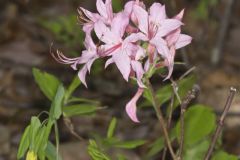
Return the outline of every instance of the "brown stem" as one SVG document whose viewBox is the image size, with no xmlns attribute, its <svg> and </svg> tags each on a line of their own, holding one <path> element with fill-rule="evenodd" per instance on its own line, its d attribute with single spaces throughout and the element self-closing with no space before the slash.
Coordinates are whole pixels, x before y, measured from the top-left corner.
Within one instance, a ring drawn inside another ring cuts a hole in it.
<svg viewBox="0 0 240 160">
<path fill-rule="evenodd" d="M 83 141 L 85 139 L 83 138 L 77 133 L 76 132 L 73 124 L 72 123 L 70 118 L 64 118 L 64 123 L 69 130 L 72 135 L 76 137 L 79 141 Z"/>
<path fill-rule="evenodd" d="M 168 132 L 169 132 L 171 124 L 172 116 L 174 101 L 174 94 L 172 94 L 170 104 L 170 109 L 168 119 L 167 128 Z M 165 160 L 166 159 L 167 147 L 164 147 L 163 153 L 162 160 Z"/>
<path fill-rule="evenodd" d="M 219 136 L 222 130 L 223 125 L 227 114 L 230 108 L 234 97 L 237 90 L 236 89 L 236 88 L 231 87 L 230 90 L 229 95 L 226 102 L 223 113 L 222 114 L 219 120 L 218 125 L 213 136 L 211 143 L 205 156 L 204 160 L 209 160 L 211 157 L 214 147 Z"/>
<path fill-rule="evenodd" d="M 151 93 L 151 94 L 153 101 L 153 106 L 155 110 L 157 117 L 160 123 L 161 129 L 162 127 L 164 137 L 169 150 L 171 155 L 174 160 L 177 160 L 176 156 L 172 147 L 170 138 L 169 137 L 168 131 L 167 130 L 165 121 L 163 117 L 163 115 L 158 104 L 156 97 L 156 95 L 150 82 L 148 78 L 146 81 L 147 84 L 146 84 Z"/>
<path fill-rule="evenodd" d="M 182 158 L 183 149 L 184 143 L 184 115 L 187 108 L 187 107 L 191 101 L 195 98 L 196 98 L 197 95 L 200 89 L 198 85 L 194 85 L 191 91 L 190 90 L 186 97 L 183 101 L 181 105 L 181 109 L 180 122 L 180 142 L 179 155 L 179 159 L 181 160 Z"/>
</svg>

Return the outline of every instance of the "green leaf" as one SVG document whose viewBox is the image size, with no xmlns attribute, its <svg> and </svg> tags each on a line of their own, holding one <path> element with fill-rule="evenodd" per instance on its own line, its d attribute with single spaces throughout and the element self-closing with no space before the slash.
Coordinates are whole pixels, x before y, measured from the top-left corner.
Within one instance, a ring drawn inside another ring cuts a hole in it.
<svg viewBox="0 0 240 160">
<path fill-rule="evenodd" d="M 64 101 L 67 102 L 67 101 L 75 90 L 81 83 L 78 76 L 75 76 L 73 80 L 70 85 L 66 91 Z"/>
<path fill-rule="evenodd" d="M 151 146 L 151 148 L 147 155 L 147 157 L 151 157 L 154 156 L 161 151 L 164 147 L 165 146 L 164 139 L 165 138 L 161 137 L 156 140 L 155 141 Z"/>
<path fill-rule="evenodd" d="M 51 120 L 54 120 L 59 119 L 60 115 L 61 117 L 62 111 L 62 104 L 64 96 L 64 91 L 65 93 L 64 88 L 62 84 L 60 85 L 59 85 L 58 89 L 51 106 L 49 115 Z"/>
<path fill-rule="evenodd" d="M 128 149 L 133 149 L 142 145 L 146 143 L 146 141 L 144 140 L 133 140 L 129 141 L 122 141 L 112 144 L 114 147 Z"/>
<path fill-rule="evenodd" d="M 69 103 L 75 103 L 73 102 L 82 103 L 87 103 L 96 105 L 100 105 L 100 102 L 94 100 L 83 98 L 82 98 L 73 97 L 69 99 L 68 102 Z"/>
<path fill-rule="evenodd" d="M 36 137 L 41 126 L 41 123 L 39 119 L 37 118 L 39 117 L 33 116 L 31 119 L 30 129 L 29 130 L 30 146 L 30 150 L 33 150 L 36 154 Z"/>
<path fill-rule="evenodd" d="M 184 145 L 186 146 L 190 146 L 195 144 L 204 139 L 215 129 L 216 125 L 216 116 L 212 109 L 210 107 L 198 104 L 191 107 L 186 111 L 184 118 Z M 180 138 L 180 122 L 178 122 L 176 126 L 177 132 L 177 136 L 179 140 Z"/>
<path fill-rule="evenodd" d="M 115 118 L 113 118 L 110 123 L 109 127 L 108 128 L 107 134 L 107 138 L 109 138 L 113 137 L 114 133 L 117 123 L 117 119 Z"/>
<path fill-rule="evenodd" d="M 28 149 L 30 144 L 29 139 L 30 130 L 30 126 L 26 127 L 26 128 L 21 138 L 21 140 L 19 146 L 17 155 L 17 159 L 18 159 L 22 158 Z"/>
<path fill-rule="evenodd" d="M 196 80 L 196 77 L 194 76 L 190 76 L 183 79 L 178 82 L 178 93 L 180 98 L 182 99 L 186 96 L 188 91 L 192 88 Z M 161 104 L 165 103 L 170 100 L 173 93 L 173 90 L 171 84 L 167 84 L 156 91 L 156 98 L 157 98 L 160 105 L 163 105 Z M 143 96 L 147 99 L 147 103 L 146 101 L 142 106 L 150 106 L 153 100 L 150 92 L 147 88 L 146 90 L 145 88 Z M 176 97 L 174 103 L 174 108 L 178 106 L 179 104 L 179 102 Z"/>
<path fill-rule="evenodd" d="M 66 117 L 70 117 L 80 115 L 88 115 L 94 113 L 98 110 L 101 109 L 95 105 L 89 104 L 76 104 L 78 105 L 64 106 L 63 109 L 63 115 Z"/>
<path fill-rule="evenodd" d="M 147 88 L 145 89 L 144 90 L 143 96 L 147 101 L 147 103 L 143 105 L 145 106 L 146 104 L 146 106 L 149 105 L 153 102 L 153 98 L 149 89 Z M 150 104 L 149 103 L 150 101 Z"/>
<path fill-rule="evenodd" d="M 120 160 L 127 160 L 127 158 L 123 155 L 119 154 L 118 156 L 117 154 L 117 159 Z"/>
<path fill-rule="evenodd" d="M 110 160 L 110 158 L 98 147 L 96 142 L 93 140 L 89 140 L 88 151 L 89 154 L 93 160 Z"/>
<path fill-rule="evenodd" d="M 49 136 L 51 132 L 52 127 L 55 121 L 56 120 L 53 120 L 49 119 L 47 125 L 45 129 L 44 134 L 42 138 L 38 152 L 38 158 L 41 160 L 45 160 L 46 153 L 46 149 L 49 137 Z"/>
<path fill-rule="evenodd" d="M 182 159 L 187 160 L 203 160 L 206 153 L 208 149 L 208 147 L 210 143 L 208 140 L 205 140 L 197 144 L 195 144 L 195 145 L 188 148 L 186 150 L 184 154 L 184 158 Z"/>
<path fill-rule="evenodd" d="M 47 146 L 45 152 L 46 156 L 48 159 L 49 160 L 56 160 L 58 156 L 58 158 L 60 160 L 62 160 L 62 158 L 59 154 L 57 157 L 56 148 L 50 141 L 48 141 Z"/>
<path fill-rule="evenodd" d="M 159 137 L 161 138 L 156 139 L 153 144 L 152 143 L 149 151 L 147 154 L 147 157 L 148 159 L 153 156 L 154 156 L 158 153 L 163 149 L 165 145 L 164 141 L 164 137 Z M 170 140 L 173 141 L 176 137 L 177 136 L 176 133 L 175 129 L 172 129 L 170 133 Z"/>
<path fill-rule="evenodd" d="M 46 130 L 46 126 L 41 126 L 43 127 L 39 128 L 39 130 L 36 136 L 35 140 L 36 140 L 35 144 L 35 148 L 36 154 L 42 146 L 41 145 L 45 137 L 44 138 Z"/>
<path fill-rule="evenodd" d="M 213 155 L 212 160 L 238 160 L 238 157 L 234 155 L 231 155 L 227 153 L 224 151 L 218 151 L 217 153 Z"/>
<path fill-rule="evenodd" d="M 156 96 L 158 100 L 159 100 L 161 105 L 166 102 L 171 98 L 173 91 L 172 87 L 171 85 L 167 85 L 163 87 L 156 92 L 157 96 Z"/>
<path fill-rule="evenodd" d="M 196 76 L 192 75 L 192 76 L 187 77 L 178 82 L 178 92 L 179 96 L 181 99 L 185 98 L 186 94 L 187 96 L 188 91 L 190 91 L 195 83 L 196 81 Z M 179 102 L 175 96 L 174 107 L 175 109 L 179 104 Z M 171 97 L 170 95 L 170 97 L 169 100 Z"/>
<path fill-rule="evenodd" d="M 33 68 L 33 75 L 35 79 L 36 83 L 37 83 L 41 90 L 48 99 L 51 100 L 53 99 L 56 93 L 58 87 L 60 83 L 60 81 L 54 76 L 45 72 L 40 71 L 39 69 Z"/>
</svg>

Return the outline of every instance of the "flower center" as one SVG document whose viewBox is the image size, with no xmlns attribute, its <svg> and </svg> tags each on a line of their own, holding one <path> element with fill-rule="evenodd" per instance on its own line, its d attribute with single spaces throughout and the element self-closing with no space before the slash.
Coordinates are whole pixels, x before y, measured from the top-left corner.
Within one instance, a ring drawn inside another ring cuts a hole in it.
<svg viewBox="0 0 240 160">
<path fill-rule="evenodd" d="M 152 22 L 150 22 L 149 25 L 149 29 L 148 33 L 149 39 L 152 39 L 156 34 L 159 27 L 160 26 Z"/>
</svg>

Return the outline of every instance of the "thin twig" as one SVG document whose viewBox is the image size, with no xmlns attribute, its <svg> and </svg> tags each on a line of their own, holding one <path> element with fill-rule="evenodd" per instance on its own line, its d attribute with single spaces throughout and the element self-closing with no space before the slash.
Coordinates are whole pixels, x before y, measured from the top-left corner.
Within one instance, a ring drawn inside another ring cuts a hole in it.
<svg viewBox="0 0 240 160">
<path fill-rule="evenodd" d="M 172 84 L 173 91 L 176 96 L 178 101 L 179 101 L 179 105 L 180 103 L 181 105 L 182 101 L 179 94 L 178 93 L 178 86 L 176 82 L 171 78 L 170 79 L 170 80 Z"/>
<path fill-rule="evenodd" d="M 197 68 L 194 66 L 193 67 L 186 71 L 178 80 L 179 81 L 186 77 L 188 75 Z"/>
<path fill-rule="evenodd" d="M 172 117 L 173 110 L 174 100 L 174 94 L 172 94 L 170 103 L 170 107 L 168 119 L 167 128 L 170 129 Z"/>
<path fill-rule="evenodd" d="M 194 85 L 191 91 L 189 91 L 186 97 L 183 101 L 181 105 L 181 109 L 180 122 L 180 142 L 179 155 L 179 159 L 181 160 L 182 158 L 183 149 L 184 143 L 184 115 L 187 108 L 187 107 L 191 101 L 195 98 L 196 98 L 197 94 L 199 93 L 200 89 L 198 85 Z"/>
<path fill-rule="evenodd" d="M 148 78 L 146 81 L 147 84 L 146 84 L 151 93 L 152 99 L 153 97 L 153 106 L 155 110 L 157 117 L 160 123 L 161 129 L 162 127 L 164 137 L 169 150 L 171 155 L 174 160 L 178 160 L 176 158 L 176 156 L 172 147 L 170 138 L 169 137 L 168 130 L 167 132 L 166 124 L 164 118 L 157 101 L 156 96 L 156 95 L 150 82 Z"/>
<path fill-rule="evenodd" d="M 226 102 L 223 112 L 219 120 L 218 125 L 213 136 L 211 143 L 205 156 L 204 160 L 208 160 L 210 159 L 214 148 L 217 140 L 222 130 L 222 126 L 223 127 L 226 116 L 230 108 L 234 97 L 237 90 L 236 89 L 236 88 L 231 87 L 230 90 L 229 95 Z"/>
</svg>

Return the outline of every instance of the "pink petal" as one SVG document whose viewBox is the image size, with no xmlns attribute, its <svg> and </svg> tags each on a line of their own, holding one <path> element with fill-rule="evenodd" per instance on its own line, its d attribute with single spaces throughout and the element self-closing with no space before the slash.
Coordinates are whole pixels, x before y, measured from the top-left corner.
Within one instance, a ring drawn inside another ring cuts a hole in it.
<svg viewBox="0 0 240 160">
<path fill-rule="evenodd" d="M 137 19 L 135 15 L 133 14 L 131 13 L 133 13 L 133 9 L 134 5 L 136 5 L 142 7 L 144 10 L 146 8 L 144 3 L 143 2 L 139 2 L 139 0 L 135 1 L 130 1 L 125 4 L 124 8 L 124 12 L 130 17 L 131 17 L 131 21 L 132 20 L 134 24 L 137 24 Z"/>
<path fill-rule="evenodd" d="M 84 65 L 82 69 L 78 72 L 78 76 L 80 80 L 85 86 L 87 88 L 86 80 L 86 76 L 87 70 L 88 70 L 87 65 Z"/>
<path fill-rule="evenodd" d="M 98 12 L 102 15 L 100 16 L 102 16 L 107 19 L 108 18 L 108 14 L 106 8 L 106 7 L 102 0 L 97 0 L 96 4 Z"/>
<path fill-rule="evenodd" d="M 163 37 L 164 36 L 165 36 L 176 29 L 180 27 L 183 23 L 181 21 L 174 19 L 165 19 L 167 20 L 163 20 L 161 23 L 160 27 L 158 29 L 158 33 L 157 33 L 158 35 Z"/>
<path fill-rule="evenodd" d="M 157 35 L 149 42 L 156 47 L 159 54 L 163 56 L 163 58 L 167 58 L 169 55 L 169 49 L 165 40 L 160 36 L 157 36 Z"/>
<path fill-rule="evenodd" d="M 105 4 L 107 13 L 109 19 L 110 21 L 113 17 L 113 13 L 112 4 L 112 0 L 106 0 Z"/>
<path fill-rule="evenodd" d="M 74 70 L 77 70 L 77 65 L 80 64 L 88 63 L 92 61 L 94 58 L 94 60 L 99 57 L 98 56 L 96 53 L 96 51 L 94 51 L 84 50 L 83 52 L 82 50 L 82 55 L 79 57 L 78 58 L 71 66 Z"/>
<path fill-rule="evenodd" d="M 108 44 L 112 44 L 117 43 L 121 41 L 121 37 L 120 37 L 112 32 L 110 30 L 103 22 L 104 21 L 100 21 L 100 20 L 95 24 L 94 29 L 96 34 L 100 41 L 101 40 L 103 42 Z"/>
<path fill-rule="evenodd" d="M 83 25 L 83 31 L 87 34 L 85 35 L 89 35 L 90 37 L 91 31 L 92 31 L 94 27 L 94 23 L 87 23 Z"/>
<path fill-rule="evenodd" d="M 164 81 L 170 78 L 172 74 L 174 65 L 174 61 L 175 53 L 176 51 L 174 47 L 171 47 L 170 49 L 170 53 L 168 57 L 166 58 L 168 59 L 165 59 L 166 64 L 168 68 L 168 74 L 166 78 L 165 77 Z"/>
<path fill-rule="evenodd" d="M 111 58 L 110 58 L 106 61 L 105 66 L 106 69 L 110 64 L 114 63 L 113 59 Z"/>
<path fill-rule="evenodd" d="M 82 64 L 86 63 L 92 59 L 93 57 L 97 56 L 95 51 L 84 50 L 83 52 L 82 50 L 82 53 L 81 58 L 80 56 L 77 62 L 77 64 Z"/>
<path fill-rule="evenodd" d="M 139 60 L 145 57 L 146 56 L 146 52 L 145 49 L 141 48 L 143 47 L 138 46 L 138 49 L 135 56 L 135 60 Z"/>
<path fill-rule="evenodd" d="M 77 64 L 78 66 L 77 60 L 75 63 L 71 65 L 71 67 L 73 70 L 77 70 Z"/>
<path fill-rule="evenodd" d="M 192 39 L 193 38 L 189 36 L 184 34 L 181 34 L 179 37 L 179 38 L 175 45 L 176 49 L 182 48 L 183 47 L 191 43 Z"/>
<path fill-rule="evenodd" d="M 183 10 L 185 9 L 181 10 L 181 12 L 177 15 L 173 18 L 176 19 L 180 21 L 182 21 L 182 20 L 184 13 L 185 10 Z"/>
<path fill-rule="evenodd" d="M 130 43 L 128 42 L 134 43 L 140 40 L 145 41 L 147 41 L 149 39 L 146 37 L 147 36 L 140 32 L 138 33 L 133 33 L 129 35 L 129 36 L 125 38 L 124 43 Z"/>
<path fill-rule="evenodd" d="M 95 57 L 93 58 L 86 63 L 88 70 L 89 74 L 90 73 L 91 67 L 93 63 L 97 58 L 98 57 Z"/>
<path fill-rule="evenodd" d="M 135 2 L 137 2 L 135 4 L 143 8 L 144 9 L 146 9 L 146 7 L 144 3 L 143 2 L 143 1 L 136 0 Z"/>
<path fill-rule="evenodd" d="M 150 60 L 148 58 L 144 65 L 144 69 L 146 73 L 149 69 L 150 67 Z"/>
<path fill-rule="evenodd" d="M 174 44 L 178 41 L 181 31 L 181 29 L 179 28 L 173 31 L 167 35 L 166 40 L 169 46 L 176 45 Z"/>
<path fill-rule="evenodd" d="M 139 123 L 139 121 L 137 117 L 137 113 L 135 112 L 137 112 L 137 108 L 136 104 L 138 100 L 142 94 L 144 90 L 145 89 L 139 88 L 137 92 L 133 98 L 128 102 L 125 108 L 126 111 L 128 115 L 133 122 Z"/>
<path fill-rule="evenodd" d="M 136 73 L 137 82 L 140 88 L 145 88 L 147 87 L 143 84 L 142 79 L 145 72 L 143 69 L 142 64 L 140 62 L 136 61 L 131 61 L 131 64 L 133 69 Z"/>
<path fill-rule="evenodd" d="M 102 39 L 102 37 L 105 33 L 110 32 L 110 29 L 103 23 L 104 22 L 100 20 L 96 22 L 94 26 L 94 30 L 96 35 L 98 38 L 98 39 Z"/>
<path fill-rule="evenodd" d="M 126 28 L 129 23 L 129 17 L 124 13 L 126 12 L 119 12 L 121 13 L 117 13 L 114 18 L 111 25 L 111 31 L 115 34 L 120 38 L 124 35 L 125 31 Z"/>
<path fill-rule="evenodd" d="M 87 49 L 91 49 L 96 50 L 96 46 L 92 39 L 91 35 L 86 35 L 85 39 L 84 44 Z"/>
<path fill-rule="evenodd" d="M 126 53 L 121 50 L 121 51 L 114 54 L 113 55 L 112 57 L 114 62 L 115 62 L 118 68 L 126 81 L 128 81 L 129 76 L 130 72 L 130 59 Z"/>
<path fill-rule="evenodd" d="M 134 1 L 130 1 L 126 3 L 124 7 L 124 12 L 129 16 L 132 14 L 133 6 L 135 3 Z"/>
<path fill-rule="evenodd" d="M 131 43 L 126 43 L 124 42 L 122 46 L 122 48 L 127 55 L 132 58 L 134 58 L 136 55 L 138 48 L 139 47 L 135 44 Z"/>
<path fill-rule="evenodd" d="M 133 14 L 136 16 L 138 23 L 138 27 L 141 31 L 147 35 L 148 33 L 148 15 L 147 11 L 142 8 L 142 7 L 135 5 L 133 10 Z"/>
<path fill-rule="evenodd" d="M 161 21 L 167 17 L 166 14 L 165 6 L 160 4 L 161 3 L 153 3 L 151 7 L 150 8 L 150 18 L 151 22 L 153 22 L 157 24 L 157 23 L 161 23 Z"/>
</svg>

